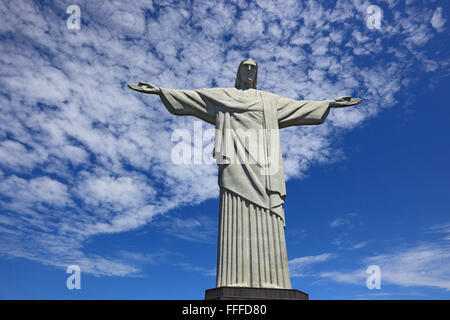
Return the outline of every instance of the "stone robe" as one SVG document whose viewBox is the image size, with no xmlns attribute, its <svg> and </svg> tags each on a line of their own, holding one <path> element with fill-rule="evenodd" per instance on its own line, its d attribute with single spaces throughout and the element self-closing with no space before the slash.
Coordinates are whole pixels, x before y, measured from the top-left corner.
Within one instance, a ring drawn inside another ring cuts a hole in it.
<svg viewBox="0 0 450 320">
<path fill-rule="evenodd" d="M 278 129 L 296 125 L 314 125 L 323 123 L 329 112 L 329 102 L 325 101 L 294 100 L 256 89 L 241 90 L 234 88 L 218 88 L 191 90 L 178 90 L 161 88 L 161 99 L 170 113 L 177 115 L 191 115 L 215 126 L 214 157 L 219 167 L 218 182 L 221 190 L 220 199 L 217 280 L 217 286 L 233 286 L 291 288 L 287 263 L 287 257 L 284 233 L 285 221 L 283 204 L 286 197 L 285 182 Z"/>
</svg>

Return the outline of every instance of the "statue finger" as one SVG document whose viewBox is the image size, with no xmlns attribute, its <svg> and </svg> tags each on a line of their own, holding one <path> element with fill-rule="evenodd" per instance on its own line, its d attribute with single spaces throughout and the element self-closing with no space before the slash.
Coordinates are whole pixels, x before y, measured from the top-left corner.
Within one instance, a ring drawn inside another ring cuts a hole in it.
<svg viewBox="0 0 450 320">
<path fill-rule="evenodd" d="M 139 82 L 139 85 L 145 87 L 153 88 L 156 87 L 152 84 L 145 82 Z"/>
<path fill-rule="evenodd" d="M 349 101 L 351 100 L 351 96 L 342 96 L 336 99 L 334 100 L 339 101 Z"/>
<path fill-rule="evenodd" d="M 133 90 L 140 91 L 142 90 L 142 87 L 136 84 L 128 84 L 128 87 Z"/>
</svg>

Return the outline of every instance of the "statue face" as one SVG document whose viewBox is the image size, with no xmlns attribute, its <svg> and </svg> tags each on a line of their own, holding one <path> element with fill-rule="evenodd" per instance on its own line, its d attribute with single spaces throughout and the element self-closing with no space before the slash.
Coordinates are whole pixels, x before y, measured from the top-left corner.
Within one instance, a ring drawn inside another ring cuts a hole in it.
<svg viewBox="0 0 450 320">
<path fill-rule="evenodd" d="M 242 66 L 240 70 L 240 74 L 241 82 L 251 87 L 256 77 L 256 67 L 257 66 L 252 63 L 247 63 L 247 62 L 242 65 Z"/>
</svg>

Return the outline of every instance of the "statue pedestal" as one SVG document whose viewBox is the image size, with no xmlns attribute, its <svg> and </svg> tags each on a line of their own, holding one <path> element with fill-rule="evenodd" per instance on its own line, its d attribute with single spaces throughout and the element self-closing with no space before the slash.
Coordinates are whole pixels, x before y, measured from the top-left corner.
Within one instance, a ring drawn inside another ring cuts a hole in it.
<svg viewBox="0 0 450 320">
<path fill-rule="evenodd" d="M 207 289 L 205 292 L 205 300 L 309 300 L 309 295 L 301 291 L 294 289 L 287 289 L 265 288 L 241 287 L 219 287 L 217 288 Z"/>
</svg>

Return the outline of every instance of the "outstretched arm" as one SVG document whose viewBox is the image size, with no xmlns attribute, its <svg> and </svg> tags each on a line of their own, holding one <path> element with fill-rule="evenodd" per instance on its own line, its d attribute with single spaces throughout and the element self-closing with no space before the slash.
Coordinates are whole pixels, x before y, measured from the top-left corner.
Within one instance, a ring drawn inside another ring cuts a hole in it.
<svg viewBox="0 0 450 320">
<path fill-rule="evenodd" d="M 175 115 L 191 115 L 212 124 L 215 124 L 215 119 L 216 109 L 214 105 L 210 103 L 199 94 L 200 90 L 179 90 L 162 88 L 146 82 L 140 82 L 137 84 L 130 84 L 127 86 L 131 89 L 142 93 L 159 95 L 163 103 L 169 112 Z"/>
<path fill-rule="evenodd" d="M 352 98 L 349 96 L 345 96 L 332 100 L 313 101 L 309 100 L 295 100 L 283 97 L 279 97 L 277 101 L 277 111 L 279 126 L 279 128 L 301 125 L 318 125 L 323 123 L 327 117 L 331 108 L 337 108 L 348 107 L 360 103 L 362 100 L 358 98 Z"/>
</svg>

